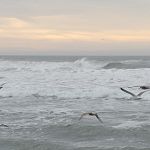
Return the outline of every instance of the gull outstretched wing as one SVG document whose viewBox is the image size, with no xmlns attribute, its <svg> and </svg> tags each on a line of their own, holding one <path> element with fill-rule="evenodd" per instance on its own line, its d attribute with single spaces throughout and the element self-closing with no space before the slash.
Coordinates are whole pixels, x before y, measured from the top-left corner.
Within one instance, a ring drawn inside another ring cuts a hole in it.
<svg viewBox="0 0 150 150">
<path fill-rule="evenodd" d="M 80 121 L 85 115 L 89 115 L 89 113 L 85 113 L 81 114 L 81 115 L 79 119 Z"/>
<path fill-rule="evenodd" d="M 103 123 L 103 122 L 97 114 L 95 115 L 98 120 L 102 123 Z"/>
<path fill-rule="evenodd" d="M 120 88 L 121 90 L 133 96 L 137 96 L 136 95 L 122 88 Z"/>
<path fill-rule="evenodd" d="M 150 90 L 148 90 L 140 92 L 137 96 L 140 96 L 146 92 Z"/>
</svg>

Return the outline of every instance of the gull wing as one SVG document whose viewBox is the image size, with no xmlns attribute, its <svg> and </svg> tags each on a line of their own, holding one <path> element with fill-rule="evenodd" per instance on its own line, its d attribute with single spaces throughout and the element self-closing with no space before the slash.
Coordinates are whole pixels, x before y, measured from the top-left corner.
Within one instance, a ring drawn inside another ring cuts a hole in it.
<svg viewBox="0 0 150 150">
<path fill-rule="evenodd" d="M 140 92 L 137 96 L 141 96 L 143 94 L 149 90 L 144 91 Z"/>
<path fill-rule="evenodd" d="M 3 83 L 3 84 L 0 85 L 2 86 L 6 84 L 7 83 Z"/>
<path fill-rule="evenodd" d="M 79 120 L 81 120 L 85 115 L 89 115 L 89 113 L 84 113 L 80 116 Z"/>
<path fill-rule="evenodd" d="M 98 120 L 102 123 L 103 123 L 103 122 L 97 114 L 95 115 Z"/>
<path fill-rule="evenodd" d="M 4 88 L 3 87 L 3 85 L 7 84 L 5 83 L 4 83 L 0 85 L 0 89 Z"/>
<path fill-rule="evenodd" d="M 121 90 L 133 96 L 137 96 L 136 95 L 122 88 L 120 88 Z"/>
</svg>

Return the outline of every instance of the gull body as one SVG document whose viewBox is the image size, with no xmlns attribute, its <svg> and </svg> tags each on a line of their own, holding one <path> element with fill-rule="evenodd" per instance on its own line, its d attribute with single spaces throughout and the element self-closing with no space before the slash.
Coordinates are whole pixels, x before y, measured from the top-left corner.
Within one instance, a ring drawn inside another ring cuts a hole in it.
<svg viewBox="0 0 150 150">
<path fill-rule="evenodd" d="M 84 116 L 88 115 L 91 116 L 95 116 L 98 120 L 99 122 L 103 123 L 103 122 L 100 118 L 97 113 L 91 112 L 87 113 L 83 113 L 80 117 L 79 120 L 81 120 Z"/>
<path fill-rule="evenodd" d="M 144 90 L 149 89 L 150 89 L 150 86 L 140 86 L 140 88 Z"/>
</svg>

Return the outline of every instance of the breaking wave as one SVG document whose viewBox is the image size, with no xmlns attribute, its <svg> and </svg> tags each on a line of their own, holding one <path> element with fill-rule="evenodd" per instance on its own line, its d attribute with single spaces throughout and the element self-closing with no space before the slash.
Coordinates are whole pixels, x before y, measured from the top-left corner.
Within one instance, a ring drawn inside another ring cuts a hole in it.
<svg viewBox="0 0 150 150">
<path fill-rule="evenodd" d="M 89 69 L 87 68 L 91 69 L 89 68 L 98 69 L 135 69 L 146 68 L 150 68 L 150 61 L 146 60 L 147 61 L 141 60 L 131 60 L 125 61 L 127 60 L 123 61 L 116 61 L 112 62 L 106 61 L 102 60 L 104 61 L 96 60 L 91 60 L 85 57 L 84 58 L 76 60 L 74 63 L 75 66 L 78 67 L 86 68 Z"/>
<path fill-rule="evenodd" d="M 132 62 L 128 61 L 130 62 L 123 62 L 125 63 L 121 62 L 114 62 L 108 63 L 102 68 L 107 69 L 114 69 L 112 68 L 121 69 L 133 69 L 146 68 L 150 68 L 150 62 L 146 61 L 142 61 L 134 62 L 130 61 Z"/>
</svg>

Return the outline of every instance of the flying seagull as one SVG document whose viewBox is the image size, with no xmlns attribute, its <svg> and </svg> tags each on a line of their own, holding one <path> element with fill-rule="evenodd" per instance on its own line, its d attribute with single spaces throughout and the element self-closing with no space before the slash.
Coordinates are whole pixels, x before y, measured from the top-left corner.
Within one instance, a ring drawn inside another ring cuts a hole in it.
<svg viewBox="0 0 150 150">
<path fill-rule="evenodd" d="M 5 83 L 4 83 L 0 85 L 0 89 L 4 88 L 3 87 L 3 85 L 7 84 Z"/>
<path fill-rule="evenodd" d="M 128 86 L 128 88 L 130 88 L 139 87 L 139 88 L 144 90 L 149 89 L 150 89 L 150 86 L 142 85 L 141 86 L 137 85 L 135 86 Z"/>
<path fill-rule="evenodd" d="M 100 118 L 97 113 L 91 112 L 89 113 L 83 113 L 79 119 L 80 121 L 84 116 L 88 115 L 91 116 L 95 116 L 102 124 L 103 122 Z"/>
<path fill-rule="evenodd" d="M 10 127 L 8 125 L 4 124 L 0 124 L 0 127 Z"/>
<path fill-rule="evenodd" d="M 146 92 L 147 91 L 143 91 L 136 95 L 128 91 L 123 88 L 120 88 L 121 90 L 129 94 L 134 98 L 132 99 L 142 99 L 140 97 L 142 94 Z"/>
</svg>

